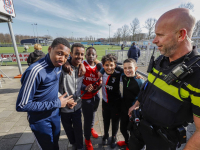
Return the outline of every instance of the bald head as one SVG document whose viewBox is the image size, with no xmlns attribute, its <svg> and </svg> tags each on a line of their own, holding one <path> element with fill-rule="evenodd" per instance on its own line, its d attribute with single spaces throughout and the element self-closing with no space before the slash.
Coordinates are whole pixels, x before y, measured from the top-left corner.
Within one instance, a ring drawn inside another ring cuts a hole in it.
<svg viewBox="0 0 200 150">
<path fill-rule="evenodd" d="M 194 26 L 195 26 L 195 21 L 196 21 L 194 17 L 191 14 L 190 10 L 185 8 L 175 8 L 177 9 L 173 9 L 163 14 L 159 19 L 157 23 L 157 24 L 159 23 L 161 24 L 165 24 L 165 27 L 167 27 L 171 29 L 172 31 L 177 30 L 181 30 L 179 29 L 185 28 L 187 31 L 188 36 L 191 38 Z"/>
</svg>

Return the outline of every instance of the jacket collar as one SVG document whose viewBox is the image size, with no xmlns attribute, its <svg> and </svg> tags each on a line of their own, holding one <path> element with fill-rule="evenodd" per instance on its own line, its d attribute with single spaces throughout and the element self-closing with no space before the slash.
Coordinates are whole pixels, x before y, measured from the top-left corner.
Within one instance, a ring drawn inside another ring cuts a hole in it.
<svg viewBox="0 0 200 150">
<path fill-rule="evenodd" d="M 71 59 L 66 60 L 70 63 L 71 67 L 74 67 L 72 68 L 78 69 L 80 67 L 76 67 L 72 65 L 71 60 L 73 59 Z"/>
<path fill-rule="evenodd" d="M 49 52 L 48 54 L 46 54 L 45 59 L 46 63 L 50 66 L 49 67 L 55 68 L 55 67 L 50 59 Z"/>
</svg>

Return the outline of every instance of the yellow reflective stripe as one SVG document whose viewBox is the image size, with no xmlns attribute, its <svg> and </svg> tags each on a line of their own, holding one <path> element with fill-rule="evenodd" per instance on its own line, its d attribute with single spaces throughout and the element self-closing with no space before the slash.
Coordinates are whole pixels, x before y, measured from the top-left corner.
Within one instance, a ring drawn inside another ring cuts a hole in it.
<svg viewBox="0 0 200 150">
<path fill-rule="evenodd" d="M 169 85 L 164 81 L 159 78 L 157 78 L 154 83 L 154 85 L 163 91 L 169 94 L 177 99 L 181 101 L 183 101 L 179 96 L 178 92 L 178 88 L 172 85 Z M 188 98 L 189 96 L 189 92 L 182 88 L 180 89 L 180 93 L 182 97 L 183 98 Z M 149 72 L 148 78 L 149 82 L 153 83 L 152 82 L 154 81 L 155 77 L 155 76 L 150 73 Z"/>
<path fill-rule="evenodd" d="M 154 68 L 153 68 L 153 72 L 157 74 L 160 72 L 156 69 Z M 162 75 L 163 73 L 161 71 L 159 75 Z"/>
<path fill-rule="evenodd" d="M 153 68 L 153 73 L 154 71 L 157 75 L 159 71 L 157 69 Z"/>
<path fill-rule="evenodd" d="M 155 76 L 150 73 L 148 75 L 148 79 L 152 84 L 153 80 L 154 82 Z"/>
<path fill-rule="evenodd" d="M 200 97 L 195 96 L 192 94 L 190 95 L 192 104 L 197 106 L 200 107 Z"/>
<path fill-rule="evenodd" d="M 196 88 L 189 84 L 188 83 L 187 88 L 194 92 L 199 93 L 200 93 L 200 89 Z"/>
</svg>

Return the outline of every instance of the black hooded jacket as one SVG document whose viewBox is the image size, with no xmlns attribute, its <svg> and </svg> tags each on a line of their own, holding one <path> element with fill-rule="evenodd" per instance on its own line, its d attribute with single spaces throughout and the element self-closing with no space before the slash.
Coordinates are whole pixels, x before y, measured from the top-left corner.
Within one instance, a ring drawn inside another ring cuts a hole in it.
<svg viewBox="0 0 200 150">
<path fill-rule="evenodd" d="M 28 56 L 27 62 L 29 66 L 35 62 L 39 60 L 44 57 L 45 57 L 46 54 L 44 53 L 40 50 L 35 50 L 34 52 L 30 53 L 29 58 Z"/>
</svg>

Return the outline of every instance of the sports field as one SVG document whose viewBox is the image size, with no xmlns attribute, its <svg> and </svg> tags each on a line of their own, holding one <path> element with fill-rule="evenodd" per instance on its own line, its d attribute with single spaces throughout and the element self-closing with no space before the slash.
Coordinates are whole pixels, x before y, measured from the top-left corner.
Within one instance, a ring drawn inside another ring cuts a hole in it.
<svg viewBox="0 0 200 150">
<path fill-rule="evenodd" d="M 120 46 L 106 45 L 94 45 L 94 46 L 97 51 L 98 58 L 96 59 L 101 60 L 102 56 L 106 55 L 105 54 L 105 50 L 120 50 L 121 48 Z M 12 47 L 0 47 L 0 54 L 3 53 L 14 53 L 14 48 Z M 44 53 L 48 53 L 48 46 L 44 46 L 43 45 L 42 50 Z M 24 49 L 24 47 L 18 47 L 18 51 L 19 53 L 23 53 Z M 34 51 L 34 48 L 32 47 L 31 46 L 29 50 L 28 48 L 28 51 L 29 53 Z M 8 62 L 7 65 L 13 65 L 17 63 L 12 62 Z M 25 62 L 20 62 L 23 64 L 28 64 Z M 92 46 L 90 45 L 86 45 L 88 46 L 84 46 L 87 47 Z M 128 50 L 128 47 L 126 47 L 125 50 Z"/>
</svg>

